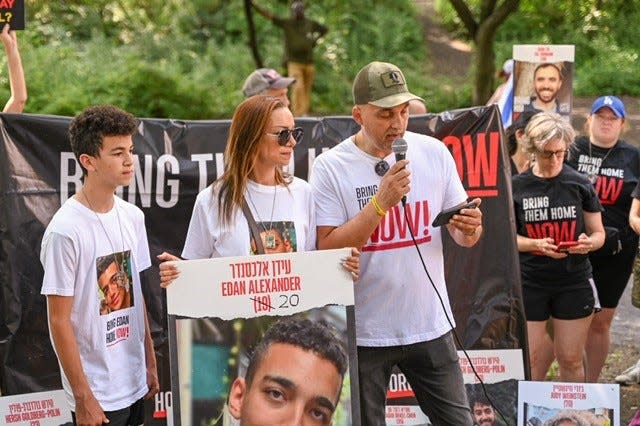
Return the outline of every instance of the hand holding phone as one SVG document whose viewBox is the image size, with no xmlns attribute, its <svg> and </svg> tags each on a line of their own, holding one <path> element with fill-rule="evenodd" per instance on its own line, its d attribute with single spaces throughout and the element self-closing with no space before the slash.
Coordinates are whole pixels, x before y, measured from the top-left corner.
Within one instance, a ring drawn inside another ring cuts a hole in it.
<svg viewBox="0 0 640 426">
<path fill-rule="evenodd" d="M 469 202 L 461 206 L 458 206 L 441 211 L 436 217 L 432 223 L 432 227 L 437 227 L 445 225 L 449 222 L 453 215 L 460 214 L 461 209 L 472 209 L 477 207 L 477 204 L 473 202 Z"/>
<path fill-rule="evenodd" d="M 579 244 L 579 242 L 577 241 L 562 241 L 557 244 L 557 250 L 555 251 L 562 253 L 568 253 L 568 249 L 575 246 Z"/>
</svg>

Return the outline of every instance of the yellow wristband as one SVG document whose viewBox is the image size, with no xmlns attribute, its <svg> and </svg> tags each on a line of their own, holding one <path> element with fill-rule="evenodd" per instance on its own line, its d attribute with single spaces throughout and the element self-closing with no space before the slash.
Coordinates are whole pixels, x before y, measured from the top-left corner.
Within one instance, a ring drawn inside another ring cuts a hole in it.
<svg viewBox="0 0 640 426">
<path fill-rule="evenodd" d="M 383 217 L 386 215 L 387 211 L 383 209 L 382 209 L 377 200 L 376 196 L 374 195 L 370 200 L 378 216 Z"/>
</svg>

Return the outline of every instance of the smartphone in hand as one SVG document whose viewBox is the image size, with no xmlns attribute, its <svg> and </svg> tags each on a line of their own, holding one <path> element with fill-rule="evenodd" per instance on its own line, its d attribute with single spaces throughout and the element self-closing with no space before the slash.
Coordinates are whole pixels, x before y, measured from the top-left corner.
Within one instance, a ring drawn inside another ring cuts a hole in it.
<svg viewBox="0 0 640 426">
<path fill-rule="evenodd" d="M 572 247 L 576 246 L 578 243 L 578 241 L 562 241 L 557 244 L 557 250 L 555 251 L 562 253 L 567 253 L 569 248 Z"/>
<path fill-rule="evenodd" d="M 478 207 L 474 202 L 469 202 L 463 205 L 447 209 L 440 212 L 436 217 L 432 223 L 432 227 L 437 227 L 445 225 L 449 222 L 453 215 L 459 214 L 462 209 L 470 209 Z"/>
</svg>

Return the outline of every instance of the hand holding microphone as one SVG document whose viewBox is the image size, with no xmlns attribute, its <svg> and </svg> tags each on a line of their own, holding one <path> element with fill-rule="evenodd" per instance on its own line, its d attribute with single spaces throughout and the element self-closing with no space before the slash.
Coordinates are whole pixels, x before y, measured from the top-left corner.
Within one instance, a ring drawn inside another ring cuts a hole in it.
<svg viewBox="0 0 640 426">
<path fill-rule="evenodd" d="M 406 202 L 406 195 L 410 189 L 410 172 L 406 167 L 408 162 L 404 157 L 406 156 L 407 144 L 404 139 L 396 139 L 392 145 L 392 149 L 396 155 L 396 162 L 385 175 L 381 181 L 376 196 L 379 203 L 384 210 L 386 210 L 391 207 L 402 201 L 403 207 Z"/>
<path fill-rule="evenodd" d="M 395 155 L 396 163 L 406 159 L 406 153 L 408 149 L 408 145 L 406 141 L 402 138 L 397 138 L 392 144 L 392 150 Z M 404 208 L 406 204 L 406 195 L 402 195 L 401 201 Z"/>
</svg>

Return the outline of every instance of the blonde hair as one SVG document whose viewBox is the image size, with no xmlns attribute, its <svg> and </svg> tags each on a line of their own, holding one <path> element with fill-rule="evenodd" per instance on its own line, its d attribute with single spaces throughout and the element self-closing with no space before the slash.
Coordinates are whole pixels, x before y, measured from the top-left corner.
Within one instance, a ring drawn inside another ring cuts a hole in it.
<svg viewBox="0 0 640 426">
<path fill-rule="evenodd" d="M 548 143 L 554 140 L 559 139 L 564 142 L 566 148 L 568 149 L 575 139 L 576 133 L 570 123 L 559 114 L 551 112 L 541 112 L 533 116 L 525 128 L 522 142 L 524 151 L 531 153 L 535 153 L 543 150 Z"/>
<path fill-rule="evenodd" d="M 230 223 L 236 208 L 241 208 L 247 183 L 254 170 L 258 157 L 258 148 L 263 136 L 268 128 L 273 111 L 280 108 L 286 108 L 285 104 L 277 98 L 271 96 L 255 95 L 245 100 L 239 104 L 233 115 L 224 156 L 225 173 L 212 185 L 213 192 L 219 187 L 218 200 L 218 208 L 223 223 Z M 276 184 L 286 186 L 291 182 L 291 177 L 280 168 L 275 168 Z"/>
</svg>

